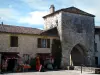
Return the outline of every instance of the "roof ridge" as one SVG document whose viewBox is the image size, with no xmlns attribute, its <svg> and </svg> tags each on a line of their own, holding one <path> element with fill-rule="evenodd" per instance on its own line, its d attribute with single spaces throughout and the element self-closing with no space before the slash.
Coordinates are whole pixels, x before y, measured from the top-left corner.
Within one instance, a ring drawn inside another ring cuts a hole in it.
<svg viewBox="0 0 100 75">
<path fill-rule="evenodd" d="M 38 28 L 26 27 L 22 26 L 10 25 L 4 24 L 2 25 L 1 23 L 0 25 L 4 26 L 15 27 L 27 28 L 34 29 L 38 29 Z M 39 30 L 41 30 L 40 28 Z"/>
<path fill-rule="evenodd" d="M 8 25 L 4 24 L 5 25 L 0 24 L 0 32 L 11 33 L 26 34 L 40 34 L 43 30 L 36 28 L 27 27 L 19 26 Z"/>
<path fill-rule="evenodd" d="M 92 16 L 92 17 L 95 17 L 96 16 L 87 12 L 84 11 L 78 8 L 73 6 L 71 7 L 60 9 L 54 12 L 54 13 L 50 13 L 50 14 L 43 16 L 43 18 L 49 17 L 47 17 L 55 14 L 61 11 L 66 11 L 66 12 L 75 13 L 75 11 L 73 12 L 73 10 L 70 10 L 70 9 L 77 9 L 77 10 L 82 11 L 80 13 L 78 12 L 78 13 L 76 12 L 76 14 L 82 14 L 82 15 Z M 82 13 L 83 12 L 83 13 Z"/>
</svg>

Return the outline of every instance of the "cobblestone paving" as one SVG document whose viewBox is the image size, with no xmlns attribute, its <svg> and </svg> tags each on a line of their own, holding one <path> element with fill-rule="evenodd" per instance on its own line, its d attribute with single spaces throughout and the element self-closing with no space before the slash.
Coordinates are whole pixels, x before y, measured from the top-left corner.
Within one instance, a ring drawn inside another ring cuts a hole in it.
<svg viewBox="0 0 100 75">
<path fill-rule="evenodd" d="M 53 71 L 41 72 L 31 72 L 19 73 L 12 73 L 4 74 L 0 74 L 1 75 L 96 75 L 100 75 L 100 74 L 94 74 L 91 72 L 84 72 L 81 74 L 81 72 L 79 71 L 73 71 L 67 70 L 64 70 L 60 71 Z"/>
</svg>

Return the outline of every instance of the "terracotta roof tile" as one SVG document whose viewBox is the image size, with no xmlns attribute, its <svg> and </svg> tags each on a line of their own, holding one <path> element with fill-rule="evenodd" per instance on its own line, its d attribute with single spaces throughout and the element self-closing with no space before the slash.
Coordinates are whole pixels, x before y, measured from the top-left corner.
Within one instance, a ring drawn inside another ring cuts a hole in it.
<svg viewBox="0 0 100 75">
<path fill-rule="evenodd" d="M 84 11 L 81 10 L 75 7 L 68 7 L 70 8 L 65 8 L 58 10 L 53 13 L 47 15 L 42 18 L 45 18 L 49 16 L 51 16 L 62 11 L 72 13 L 84 15 L 88 16 L 95 17 L 95 15 L 93 15 Z"/>
<path fill-rule="evenodd" d="M 10 33 L 14 33 L 25 34 L 39 34 L 44 30 L 42 30 L 35 28 L 24 27 L 18 26 L 6 25 L 2 24 L 4 25 L 0 24 L 0 32 Z"/>
</svg>

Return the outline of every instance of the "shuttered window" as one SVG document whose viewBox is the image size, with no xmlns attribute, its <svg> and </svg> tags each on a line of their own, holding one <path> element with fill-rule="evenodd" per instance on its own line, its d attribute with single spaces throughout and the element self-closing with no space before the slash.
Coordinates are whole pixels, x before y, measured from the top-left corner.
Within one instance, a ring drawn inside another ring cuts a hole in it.
<svg viewBox="0 0 100 75">
<path fill-rule="evenodd" d="M 50 39 L 48 39 L 38 38 L 38 45 L 37 43 L 38 46 L 36 47 L 41 48 L 50 48 Z"/>
<path fill-rule="evenodd" d="M 47 48 L 50 48 L 50 39 L 47 39 Z"/>
<path fill-rule="evenodd" d="M 11 36 L 10 39 L 10 46 L 13 47 L 18 47 L 18 37 L 16 36 Z"/>
<path fill-rule="evenodd" d="M 38 38 L 38 48 L 41 48 L 41 38 Z"/>
</svg>

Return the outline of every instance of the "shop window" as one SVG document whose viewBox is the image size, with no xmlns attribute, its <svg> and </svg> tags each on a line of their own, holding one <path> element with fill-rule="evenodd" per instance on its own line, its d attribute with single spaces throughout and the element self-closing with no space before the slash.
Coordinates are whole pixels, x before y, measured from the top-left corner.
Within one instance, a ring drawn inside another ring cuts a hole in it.
<svg viewBox="0 0 100 75">
<path fill-rule="evenodd" d="M 46 39 L 38 38 L 38 48 L 50 48 L 50 39 Z"/>
<path fill-rule="evenodd" d="M 18 37 L 16 36 L 10 36 L 10 47 L 18 47 Z"/>
</svg>

